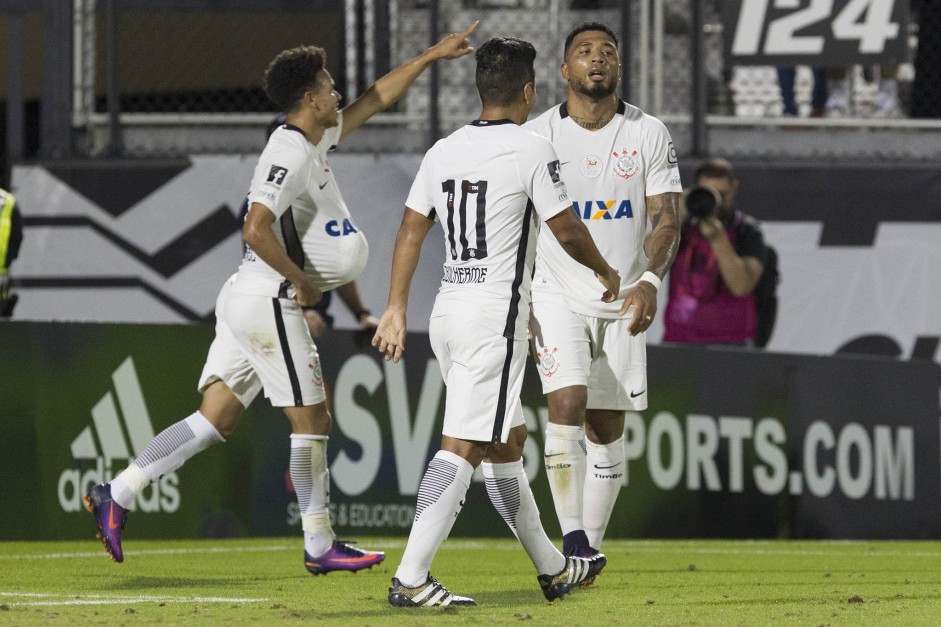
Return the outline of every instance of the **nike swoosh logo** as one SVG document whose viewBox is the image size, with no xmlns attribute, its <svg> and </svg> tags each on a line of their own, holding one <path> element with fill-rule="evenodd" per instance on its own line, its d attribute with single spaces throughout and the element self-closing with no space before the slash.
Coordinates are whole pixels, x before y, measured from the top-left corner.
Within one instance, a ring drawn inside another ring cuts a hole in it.
<svg viewBox="0 0 941 627">
<path fill-rule="evenodd" d="M 561 161 L 560 166 L 565 165 L 571 162 L 569 161 L 565 161 L 567 162 L 562 162 Z"/>
<path fill-rule="evenodd" d="M 119 524 L 114 521 L 113 516 L 114 509 L 113 505 L 109 507 L 109 515 L 108 524 L 110 529 L 114 529 L 118 528 Z"/>
<path fill-rule="evenodd" d="M 646 391 L 646 389 L 636 393 L 632 391 L 630 394 L 631 399 L 632 398 L 635 398 L 645 393 Z"/>
<path fill-rule="evenodd" d="M 620 465 L 621 465 L 622 462 L 618 462 L 611 465 L 607 465 L 607 466 L 602 465 L 594 464 L 594 468 L 599 470 L 603 470 L 615 468 Z"/>
<path fill-rule="evenodd" d="M 548 458 L 566 454 L 563 452 L 558 452 L 560 453 L 544 454 L 544 458 Z"/>
<path fill-rule="evenodd" d="M 328 183 L 329 185 L 329 179 L 328 181 L 323 184 L 324 185 L 319 185 L 319 189 L 323 190 Z"/>
</svg>

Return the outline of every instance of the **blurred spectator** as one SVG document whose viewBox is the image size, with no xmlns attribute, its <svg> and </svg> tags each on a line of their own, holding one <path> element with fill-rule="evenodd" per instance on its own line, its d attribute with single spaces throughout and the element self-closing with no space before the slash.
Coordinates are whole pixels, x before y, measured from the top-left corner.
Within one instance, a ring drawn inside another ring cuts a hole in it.
<svg viewBox="0 0 941 627">
<path fill-rule="evenodd" d="M 669 293 L 664 320 L 665 328 L 664 341 L 706 344 L 751 344 L 756 336 L 757 322 L 754 290 L 763 273 L 766 249 L 761 231 L 756 222 L 737 208 L 735 201 L 739 188 L 739 183 L 729 162 L 715 157 L 700 164 L 695 171 L 695 186 L 688 190 L 680 207 L 681 237 L 679 249 L 670 273 Z"/>
<path fill-rule="evenodd" d="M 873 117 L 892 118 L 902 117 L 904 114 L 899 96 L 898 74 L 899 64 L 877 66 L 877 72 L 872 71 L 868 68 L 864 68 L 863 78 L 868 81 L 878 81 L 877 90 L 874 96 L 872 113 Z M 852 96 L 853 92 L 851 79 L 854 68 L 831 68 L 827 70 L 827 77 L 829 84 L 829 95 L 826 102 L 826 113 L 830 116 L 840 117 L 854 112 Z"/>
<path fill-rule="evenodd" d="M 878 89 L 874 97 L 874 115 L 878 117 L 903 117 L 903 112 L 899 96 L 898 73 L 899 67 L 898 63 L 893 65 L 884 65 L 879 67 Z"/>
<path fill-rule="evenodd" d="M 12 263 L 17 257 L 23 237 L 23 224 L 22 217 L 13 194 L 0 188 L 0 318 L 10 318 L 18 298 L 16 294 L 12 294 L 9 290 L 10 282 L 9 270 Z"/>
<path fill-rule="evenodd" d="M 829 68 L 826 73 L 829 88 L 828 91 L 828 96 L 825 107 L 827 115 L 838 117 L 847 115 L 850 111 L 851 98 L 849 73 L 846 68 Z"/>
<path fill-rule="evenodd" d="M 796 69 L 793 65 L 788 67 L 779 67 L 777 71 L 781 95 L 783 103 L 783 115 L 796 117 L 799 111 L 795 96 L 795 85 Z M 821 67 L 812 67 L 813 83 L 810 117 L 820 117 L 824 115 L 827 98 L 827 83 L 826 70 Z"/>
</svg>

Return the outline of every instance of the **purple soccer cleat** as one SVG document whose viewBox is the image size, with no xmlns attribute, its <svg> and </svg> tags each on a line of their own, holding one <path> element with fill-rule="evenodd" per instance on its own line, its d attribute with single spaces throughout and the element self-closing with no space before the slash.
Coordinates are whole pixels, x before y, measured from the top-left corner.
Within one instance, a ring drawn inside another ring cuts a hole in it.
<svg viewBox="0 0 941 627">
<path fill-rule="evenodd" d="M 365 551 L 350 546 L 350 541 L 334 540 L 333 544 L 327 552 L 317 558 L 310 556 L 305 550 L 305 566 L 312 575 L 324 575 L 333 571 L 347 571 L 354 572 L 371 567 L 383 561 L 385 557 L 384 552 Z"/>
<path fill-rule="evenodd" d="M 88 494 L 84 499 L 88 511 L 92 512 L 95 516 L 99 531 L 97 535 L 112 560 L 119 563 L 124 561 L 121 543 L 121 534 L 126 522 L 128 510 L 116 503 L 112 498 L 109 484 L 100 484 L 92 487 Z"/>
</svg>

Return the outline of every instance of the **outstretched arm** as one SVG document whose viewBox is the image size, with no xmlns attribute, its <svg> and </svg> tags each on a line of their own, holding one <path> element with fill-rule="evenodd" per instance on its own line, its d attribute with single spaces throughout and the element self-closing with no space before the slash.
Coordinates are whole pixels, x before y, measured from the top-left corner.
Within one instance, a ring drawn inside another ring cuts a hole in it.
<svg viewBox="0 0 941 627">
<path fill-rule="evenodd" d="M 676 192 L 668 192 L 646 198 L 647 215 L 652 225 L 652 231 L 645 239 L 645 250 L 649 258 L 647 271 L 655 275 L 661 281 L 673 264 L 680 243 L 679 212 L 679 205 L 681 194 Z M 620 310 L 621 315 L 626 314 L 630 307 L 634 306 L 634 314 L 629 324 L 628 329 L 632 336 L 649 329 L 657 312 L 657 294 L 658 286 L 642 278 L 627 294 Z"/>
<path fill-rule="evenodd" d="M 427 234 L 434 224 L 433 220 L 418 212 L 406 207 L 396 239 L 393 255 L 389 297 L 386 310 L 380 320 L 371 344 L 384 354 L 386 360 L 399 361 L 404 351 L 406 332 L 406 312 L 411 281 L 419 261 L 422 245 Z"/>
<path fill-rule="evenodd" d="M 364 93 L 349 105 L 343 109 L 343 125 L 341 137 L 345 137 L 361 126 L 374 115 L 388 108 L 400 98 L 422 72 L 434 62 L 443 59 L 453 59 L 461 57 L 474 51 L 467 38 L 480 22 L 476 21 L 462 33 L 452 33 L 420 55 L 396 68 L 378 80 Z"/>
</svg>

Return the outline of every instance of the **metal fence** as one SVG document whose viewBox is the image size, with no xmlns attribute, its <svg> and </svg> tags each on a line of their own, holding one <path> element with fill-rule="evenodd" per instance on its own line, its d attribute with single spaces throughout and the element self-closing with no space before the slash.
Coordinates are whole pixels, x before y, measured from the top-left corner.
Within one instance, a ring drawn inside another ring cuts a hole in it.
<svg viewBox="0 0 941 627">
<path fill-rule="evenodd" d="M 735 158 L 777 158 L 937 160 L 941 153 L 941 4 L 936 0 L 916 0 L 905 40 L 907 55 L 891 66 L 857 63 L 843 64 L 844 78 L 832 68 L 827 81 L 831 96 L 843 89 L 844 103 L 839 107 L 812 101 L 814 82 L 809 66 L 797 65 L 794 84 L 796 115 L 787 116 L 776 66 L 735 64 L 729 61 L 729 24 L 722 10 L 763 8 L 771 22 L 779 9 L 773 0 L 299 0 L 0 0 L 0 35 L 6 35 L 7 109 L 7 158 L 99 156 L 170 157 L 194 153 L 255 152 L 264 144 L 264 128 L 275 112 L 262 91 L 262 72 L 280 49 L 313 42 L 328 49 L 328 65 L 348 101 L 360 93 L 378 76 L 419 53 L 445 33 L 461 30 L 477 18 L 481 22 L 472 39 L 478 42 L 495 35 L 512 35 L 531 40 L 537 49 L 538 112 L 565 98 L 565 87 L 559 73 L 564 35 L 581 21 L 596 20 L 607 23 L 622 38 L 623 96 L 668 124 L 681 155 L 719 153 Z M 421 151 L 435 138 L 475 117 L 479 110 L 471 58 L 439 65 L 424 73 L 399 104 L 370 122 L 370 132 L 355 134 L 346 149 L 368 151 Z M 43 112 L 37 125 L 21 111 L 36 101 Z M 23 50 L 35 50 L 34 38 L 42 37 L 42 67 Z M 849 20 L 859 29 L 874 20 L 863 12 Z M 897 6 L 909 0 L 871 0 L 866 6 Z M 834 12 L 849 0 L 834 0 Z M 892 91 L 888 107 L 883 87 Z"/>
</svg>

